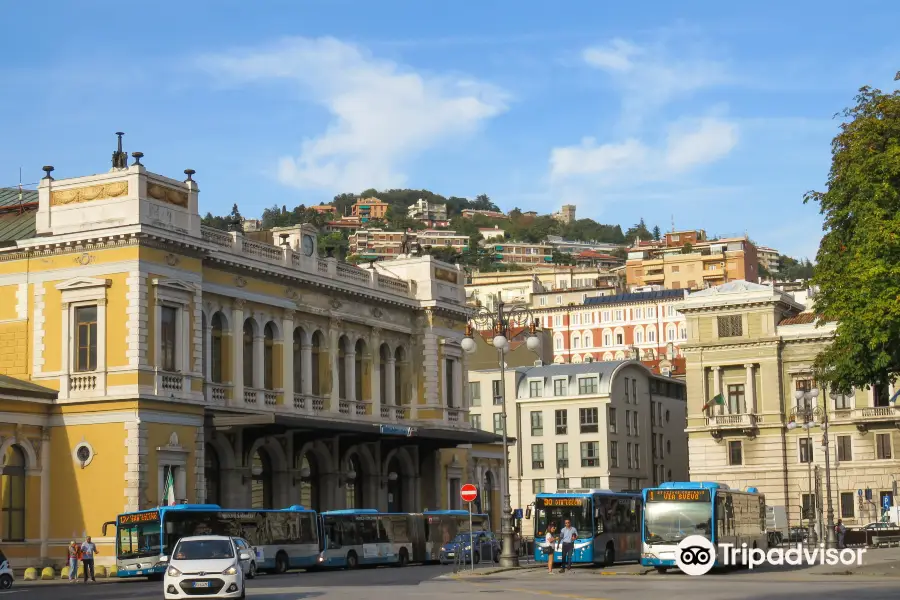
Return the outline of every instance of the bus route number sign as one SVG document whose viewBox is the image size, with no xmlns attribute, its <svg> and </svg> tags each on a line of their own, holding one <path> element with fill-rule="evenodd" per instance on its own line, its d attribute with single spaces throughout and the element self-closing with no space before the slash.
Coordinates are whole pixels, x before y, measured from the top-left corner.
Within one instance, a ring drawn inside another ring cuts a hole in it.
<svg viewBox="0 0 900 600">
<path fill-rule="evenodd" d="M 709 490 L 684 490 L 648 490 L 647 502 L 673 501 L 684 502 L 710 502 L 710 494 Z"/>
<path fill-rule="evenodd" d="M 120 524 L 129 524 L 149 522 L 155 522 L 160 520 L 160 516 L 158 511 L 153 511 L 151 512 L 147 512 L 127 514 L 120 517 Z"/>
<path fill-rule="evenodd" d="M 561 507 L 565 506 L 569 507 L 574 506 L 580 507 L 584 501 L 580 498 L 542 498 L 540 500 L 544 507 Z"/>
</svg>

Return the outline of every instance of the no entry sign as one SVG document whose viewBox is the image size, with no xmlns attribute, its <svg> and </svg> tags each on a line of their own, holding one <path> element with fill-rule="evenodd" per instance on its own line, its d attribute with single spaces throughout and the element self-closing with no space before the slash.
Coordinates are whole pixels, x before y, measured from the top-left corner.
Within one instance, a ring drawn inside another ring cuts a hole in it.
<svg viewBox="0 0 900 600">
<path fill-rule="evenodd" d="M 475 485 L 471 484 L 466 484 L 461 487 L 460 493 L 461 499 L 465 502 L 471 502 L 475 501 L 478 495 L 478 491 Z"/>
</svg>

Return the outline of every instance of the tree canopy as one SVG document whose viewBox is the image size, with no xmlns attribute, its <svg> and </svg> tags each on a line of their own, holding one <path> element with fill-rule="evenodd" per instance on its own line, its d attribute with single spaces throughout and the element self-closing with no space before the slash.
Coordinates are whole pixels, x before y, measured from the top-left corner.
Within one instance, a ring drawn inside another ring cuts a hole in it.
<svg viewBox="0 0 900 600">
<path fill-rule="evenodd" d="M 820 287 L 815 306 L 826 321 L 837 322 L 835 340 L 816 359 L 817 378 L 845 394 L 852 388 L 886 384 L 895 379 L 900 369 L 900 89 L 890 93 L 864 86 L 856 97 L 856 104 L 842 111 L 845 119 L 832 143 L 832 163 L 825 192 L 808 191 L 803 202 L 817 202 L 824 217 L 823 234 L 812 281 Z"/>
</svg>

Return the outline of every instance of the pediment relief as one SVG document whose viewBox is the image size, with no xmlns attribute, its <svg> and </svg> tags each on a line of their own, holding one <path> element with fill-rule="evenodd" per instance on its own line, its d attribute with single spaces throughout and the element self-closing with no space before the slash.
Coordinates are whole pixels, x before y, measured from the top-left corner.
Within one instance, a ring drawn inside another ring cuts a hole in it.
<svg viewBox="0 0 900 600">
<path fill-rule="evenodd" d="M 154 286 L 161 288 L 193 294 L 197 289 L 194 283 L 175 279 L 153 279 L 152 281 Z"/>
<path fill-rule="evenodd" d="M 56 285 L 56 290 L 65 291 L 79 290 L 111 286 L 111 280 L 107 279 L 92 278 L 86 277 L 78 277 L 66 281 Z"/>
</svg>

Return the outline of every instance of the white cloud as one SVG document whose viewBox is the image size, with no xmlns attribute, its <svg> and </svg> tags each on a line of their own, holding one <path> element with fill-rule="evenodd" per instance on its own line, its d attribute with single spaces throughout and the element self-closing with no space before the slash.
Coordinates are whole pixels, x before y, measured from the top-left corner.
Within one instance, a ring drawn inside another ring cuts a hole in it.
<svg viewBox="0 0 900 600">
<path fill-rule="evenodd" d="M 694 168 L 717 161 L 727 155 L 737 145 L 739 128 L 737 124 L 717 118 L 710 117 L 698 120 L 682 121 L 670 127 L 665 143 L 653 146 L 634 138 L 620 142 L 597 145 L 595 138 L 586 138 L 578 145 L 553 148 L 550 154 L 551 178 L 557 181 L 568 178 L 583 178 L 588 175 L 596 185 L 610 184 L 622 181 L 633 181 L 638 178 L 664 180 Z"/>
<path fill-rule="evenodd" d="M 580 145 L 557 148 L 552 149 L 550 158 L 551 168 L 551 176 L 555 178 L 593 174 L 612 173 L 626 169 L 638 167 L 647 160 L 648 149 L 641 142 L 635 139 L 630 139 L 621 143 L 605 144 L 598 146 L 594 138 L 584 138 Z"/>
<path fill-rule="evenodd" d="M 489 84 L 457 76 L 423 75 L 390 61 L 374 58 L 359 47 L 331 38 L 290 38 L 267 47 L 237 51 L 226 55 L 205 56 L 199 61 L 202 68 L 240 84 L 274 80 L 283 80 L 296 83 L 316 102 L 325 107 L 334 117 L 326 131 L 319 136 L 303 140 L 299 155 L 280 158 L 278 176 L 283 183 L 300 188 L 316 188 L 337 191 L 398 187 L 405 184 L 404 163 L 418 153 L 440 145 L 455 137 L 470 135 L 488 120 L 507 110 L 507 94 Z"/>
<path fill-rule="evenodd" d="M 702 89 L 724 84 L 731 80 L 727 67 L 723 62 L 710 60 L 701 55 L 678 57 L 665 41 L 641 46 L 629 41 L 616 38 L 605 44 L 584 49 L 581 58 L 588 65 L 606 72 L 610 75 L 614 86 L 622 95 L 624 121 L 631 126 L 639 125 L 657 110 L 676 99 Z"/>
<path fill-rule="evenodd" d="M 670 130 L 665 151 L 665 164 L 672 172 L 681 172 L 697 166 L 713 162 L 729 154 L 738 142 L 738 127 L 736 123 L 730 122 L 715 118 L 705 118 L 694 124 L 692 128 L 682 125 L 673 126 Z"/>
</svg>

